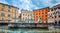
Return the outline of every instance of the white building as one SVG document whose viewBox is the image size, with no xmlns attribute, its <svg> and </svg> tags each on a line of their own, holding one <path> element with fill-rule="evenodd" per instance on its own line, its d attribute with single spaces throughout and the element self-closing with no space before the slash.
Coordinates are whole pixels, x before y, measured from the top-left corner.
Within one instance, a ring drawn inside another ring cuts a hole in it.
<svg viewBox="0 0 60 33">
<path fill-rule="evenodd" d="M 48 10 L 48 22 L 56 23 L 54 22 L 59 23 L 60 23 L 60 4 L 59 4 L 55 6 L 53 6 L 50 10 L 49 12 Z"/>
<path fill-rule="evenodd" d="M 33 19 L 33 11 L 23 10 L 21 10 L 21 21 L 23 21 L 25 23 L 31 23 L 31 19 Z"/>
</svg>

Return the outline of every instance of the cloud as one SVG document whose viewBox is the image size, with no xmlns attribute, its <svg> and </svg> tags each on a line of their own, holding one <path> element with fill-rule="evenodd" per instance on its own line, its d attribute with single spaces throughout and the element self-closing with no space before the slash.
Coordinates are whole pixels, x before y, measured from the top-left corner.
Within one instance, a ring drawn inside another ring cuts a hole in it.
<svg viewBox="0 0 60 33">
<path fill-rule="evenodd" d="M 0 0 L 1 3 L 6 3 L 7 5 L 7 3 L 14 6 L 19 8 L 19 13 L 21 9 L 25 9 L 30 10 L 38 9 L 46 7 L 50 6 L 49 7 L 55 6 L 56 4 L 60 4 L 60 0 Z"/>
<path fill-rule="evenodd" d="M 31 0 L 33 3 L 35 5 L 39 8 L 50 7 L 57 5 L 55 4 L 60 4 L 60 0 Z"/>
<path fill-rule="evenodd" d="M 56 5 L 60 4 L 60 0 L 56 0 L 56 4 L 51 5 L 50 7 L 56 6 Z"/>
<path fill-rule="evenodd" d="M 5 1 L 7 0 L 0 0 L 0 3 L 9 4 Z"/>
<path fill-rule="evenodd" d="M 34 4 L 39 7 L 47 7 L 53 5 L 52 1 L 51 3 L 52 0 L 31 0 L 33 3 Z"/>
<path fill-rule="evenodd" d="M 59 4 L 60 0 L 56 0 L 57 4 L 58 2 Z"/>
<path fill-rule="evenodd" d="M 32 4 L 31 0 L 21 0 L 19 1 L 23 4 L 21 4 L 21 8 L 24 9 L 30 10 L 34 7 L 35 9 L 35 7 L 38 8 L 38 7 L 33 4 Z"/>
<path fill-rule="evenodd" d="M 42 5 L 43 3 L 45 7 L 50 6 L 54 3 L 51 3 L 52 0 L 42 0 Z"/>
</svg>

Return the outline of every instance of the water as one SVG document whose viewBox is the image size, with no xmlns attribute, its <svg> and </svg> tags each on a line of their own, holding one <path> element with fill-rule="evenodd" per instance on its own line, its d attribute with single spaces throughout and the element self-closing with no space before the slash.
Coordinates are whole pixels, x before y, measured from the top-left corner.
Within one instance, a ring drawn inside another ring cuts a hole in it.
<svg viewBox="0 0 60 33">
<path fill-rule="evenodd" d="M 21 28 L 15 29 L 10 28 L 7 26 L 0 26 L 0 33 L 60 33 L 60 28 L 56 28 L 48 29 L 31 29 L 23 28 L 25 29 Z"/>
</svg>

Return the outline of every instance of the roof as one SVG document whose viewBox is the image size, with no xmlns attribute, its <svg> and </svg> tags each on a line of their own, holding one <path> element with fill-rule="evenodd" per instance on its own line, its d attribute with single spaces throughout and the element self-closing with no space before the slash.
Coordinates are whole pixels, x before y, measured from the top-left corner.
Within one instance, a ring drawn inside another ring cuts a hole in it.
<svg viewBox="0 0 60 33">
<path fill-rule="evenodd" d="M 19 9 L 19 8 L 14 6 L 2 3 L 0 3 L 1 4 L 12 7 Z"/>
<path fill-rule="evenodd" d="M 59 3 L 58 5 L 54 5 L 56 6 L 51 7 L 51 9 L 54 8 L 59 7 L 60 5 Z"/>
<path fill-rule="evenodd" d="M 48 8 L 50 7 L 47 7 L 39 9 L 34 9 L 37 10 L 41 10 L 47 8 Z M 35 10 L 33 10 L 33 11 L 34 11 Z"/>
</svg>

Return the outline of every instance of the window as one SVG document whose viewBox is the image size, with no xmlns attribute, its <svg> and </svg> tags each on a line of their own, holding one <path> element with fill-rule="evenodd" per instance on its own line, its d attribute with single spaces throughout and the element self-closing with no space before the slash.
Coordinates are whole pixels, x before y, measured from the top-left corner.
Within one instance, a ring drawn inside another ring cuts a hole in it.
<svg viewBox="0 0 60 33">
<path fill-rule="evenodd" d="M 46 15 L 45 15 L 46 17 L 48 16 Z"/>
<path fill-rule="evenodd" d="M 4 11 L 4 5 L 2 5 L 2 11 Z"/>
<path fill-rule="evenodd" d="M 57 8 L 60 9 L 60 7 Z"/>
<path fill-rule="evenodd" d="M 55 11 L 57 8 L 54 8 Z"/>
<path fill-rule="evenodd" d="M 55 15 L 56 15 L 56 12 L 52 13 Z"/>
<path fill-rule="evenodd" d="M 47 15 L 50 16 L 50 14 Z"/>
<path fill-rule="evenodd" d="M 56 19 L 56 16 L 55 17 Z"/>
<path fill-rule="evenodd" d="M 30 16 L 29 14 L 28 16 Z"/>
<path fill-rule="evenodd" d="M 60 14 L 60 12 L 57 13 Z"/>
<path fill-rule="evenodd" d="M 14 12 L 16 12 L 16 8 L 14 8 Z"/>
<path fill-rule="evenodd" d="M 24 14 L 23 15 L 24 17 Z"/>
<path fill-rule="evenodd" d="M 52 15 L 48 16 L 51 17 L 51 16 Z"/>
<path fill-rule="evenodd" d="M 14 15 L 15 13 L 14 17 L 16 20 L 16 8 L 14 8 Z"/>
<path fill-rule="evenodd" d="M 42 14 L 44 14 L 43 11 Z"/>
<path fill-rule="evenodd" d="M 8 17 L 10 17 L 10 14 L 8 14 Z"/>
<path fill-rule="evenodd" d="M 53 11 L 53 9 L 50 10 Z"/>
<path fill-rule="evenodd" d="M 45 12 L 46 14 L 48 13 L 46 12 Z"/>
<path fill-rule="evenodd" d="M 42 17 L 44 17 L 43 15 Z"/>
<path fill-rule="evenodd" d="M 36 17 L 38 17 L 37 15 Z"/>
<path fill-rule="evenodd" d="M 53 17 L 52 16 L 52 18 L 53 18 Z"/>
<path fill-rule="evenodd" d="M 56 14 L 58 13 L 60 12 L 56 12 Z"/>
<path fill-rule="evenodd" d="M 47 21 L 47 18 L 46 19 Z"/>
<path fill-rule="evenodd" d="M 5 14 L 3 13 L 1 13 L 1 16 L 5 16 Z"/>
<path fill-rule="evenodd" d="M 10 12 L 10 5 L 8 8 L 8 12 Z"/>
<path fill-rule="evenodd" d="M 40 16 L 40 13 L 39 14 Z"/>
<path fill-rule="evenodd" d="M 7 11 L 10 12 L 10 10 Z"/>
</svg>

